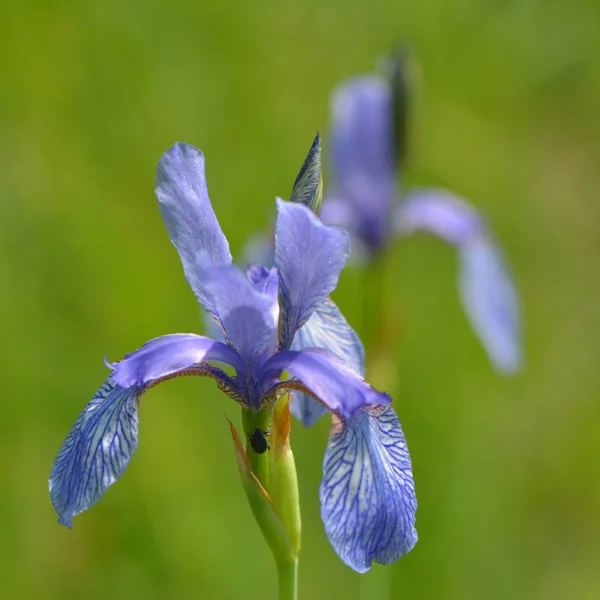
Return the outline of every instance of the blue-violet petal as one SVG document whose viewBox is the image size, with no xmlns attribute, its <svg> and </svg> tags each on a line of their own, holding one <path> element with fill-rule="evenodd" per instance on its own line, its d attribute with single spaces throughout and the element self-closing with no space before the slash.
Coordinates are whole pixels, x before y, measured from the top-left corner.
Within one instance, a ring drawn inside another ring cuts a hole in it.
<svg viewBox="0 0 600 600">
<path fill-rule="evenodd" d="M 516 289 L 511 279 L 500 251 L 489 238 L 482 238 L 460 246 L 460 294 L 464 308 L 474 330 L 487 352 L 494 367 L 500 372 L 508 374 L 514 373 L 522 367 L 521 329 L 519 304 Z"/>
<path fill-rule="evenodd" d="M 373 561 L 383 564 L 392 563 L 412 549 L 416 542 L 415 517 L 417 506 L 411 463 L 405 439 L 398 417 L 391 406 L 367 406 L 357 412 L 353 418 L 346 420 L 335 418 L 323 465 L 323 478 L 320 488 L 321 513 L 327 535 L 333 547 L 343 561 L 356 571 L 363 573 L 369 570 Z"/>
<path fill-rule="evenodd" d="M 364 348 L 360 339 L 348 323 L 339 309 L 332 300 L 326 299 L 315 311 L 303 327 L 297 331 L 292 348 L 294 350 L 301 350 L 312 347 L 323 348 L 335 354 L 347 363 L 350 367 L 361 375 L 364 375 Z M 290 407 L 291 413 L 307 427 L 311 426 L 328 411 L 324 406 L 309 395 L 293 390 Z"/>
<path fill-rule="evenodd" d="M 59 516 L 59 523 L 70 528 L 72 524 L 72 518 L 98 502 L 108 487 L 121 477 L 129 462 L 138 442 L 138 411 L 139 389 L 134 387 L 127 389 L 117 385 L 109 378 L 101 387 L 76 421 L 63 443 L 54 462 L 49 479 L 49 487 L 53 505 Z"/>
<path fill-rule="evenodd" d="M 338 413 L 345 418 L 350 418 L 361 407 L 368 404 L 389 404 L 392 400 L 387 394 L 376 391 L 365 381 L 361 375 L 352 369 L 340 358 L 334 354 L 321 348 L 312 348 L 299 351 L 291 351 L 279 352 L 270 358 L 264 365 L 261 378 L 262 384 L 267 394 L 274 375 L 286 371 L 299 380 L 308 391 L 331 411 Z M 293 389 L 288 380 L 274 384 L 276 388 Z"/>
<path fill-rule="evenodd" d="M 277 275 L 275 269 L 266 272 L 263 278 L 253 283 L 243 271 L 235 265 L 208 268 L 203 276 L 206 296 L 215 309 L 214 317 L 221 326 L 227 343 L 238 352 L 244 362 L 246 369 L 256 369 L 260 358 L 267 354 L 271 354 L 275 349 L 277 338 L 278 315 L 279 315 Z"/>
<path fill-rule="evenodd" d="M 301 204 L 286 202 L 278 199 L 278 214 L 275 237 L 275 261 L 279 275 L 279 289 L 281 309 L 280 326 L 280 348 L 286 350 L 290 348 L 296 331 L 307 321 L 313 312 L 329 295 L 335 288 L 348 256 L 349 242 L 347 233 L 338 227 L 325 225 L 314 213 Z"/>
<path fill-rule="evenodd" d="M 173 147 L 166 151 L 161 158 L 157 168 L 156 179 L 156 193 L 163 219 L 172 242 L 178 250 L 189 284 L 203 306 L 205 302 L 201 277 L 201 269 L 209 264 L 222 265 L 231 264 L 232 260 L 228 242 L 222 231 L 210 201 L 207 188 L 203 153 L 193 146 L 177 142 Z"/>
</svg>

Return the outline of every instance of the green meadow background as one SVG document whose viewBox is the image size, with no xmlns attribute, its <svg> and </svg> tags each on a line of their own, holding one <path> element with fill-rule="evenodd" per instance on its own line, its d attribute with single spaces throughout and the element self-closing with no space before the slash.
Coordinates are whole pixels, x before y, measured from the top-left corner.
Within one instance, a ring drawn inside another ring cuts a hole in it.
<svg viewBox="0 0 600 600">
<path fill-rule="evenodd" d="M 46 488 L 52 460 L 73 421 L 107 375 L 103 356 L 115 359 L 162 333 L 204 331 L 200 310 L 183 277 L 178 257 L 164 230 L 153 192 L 155 166 L 162 152 L 177 140 L 193 143 L 205 151 L 210 197 L 237 258 L 249 236 L 273 221 L 275 195 L 287 197 L 316 130 L 327 131 L 329 92 L 342 78 L 371 70 L 391 44 L 401 39 L 413 49 L 414 104 L 410 158 L 403 173 L 403 184 L 441 184 L 467 196 L 488 218 L 506 252 L 521 291 L 525 321 L 526 369 L 512 380 L 497 377 L 468 326 L 457 299 L 455 254 L 441 242 L 423 235 L 393 248 L 388 267 L 387 312 L 396 325 L 385 368 L 374 364 L 372 380 L 385 370 L 411 449 L 418 496 L 419 544 L 388 571 L 393 599 L 600 599 L 600 323 L 598 261 L 600 257 L 600 4 L 595 0 L 456 0 L 351 0 L 259 1 L 2 0 L 0 18 L 0 593 L 2 599 L 154 600 L 275 598 L 276 586 L 272 560 L 245 501 L 224 413 L 239 422 L 238 408 L 207 379 L 175 380 L 148 393 L 142 401 L 139 449 L 123 479 L 91 511 L 76 518 L 72 532 L 58 525 Z M 329 426 L 325 419 L 312 429 L 293 428 L 304 524 L 300 574 L 301 599 L 356 599 L 363 584 L 328 545 L 319 516 L 318 485 Z M 362 275 L 348 268 L 333 298 L 360 329 Z"/>
</svg>

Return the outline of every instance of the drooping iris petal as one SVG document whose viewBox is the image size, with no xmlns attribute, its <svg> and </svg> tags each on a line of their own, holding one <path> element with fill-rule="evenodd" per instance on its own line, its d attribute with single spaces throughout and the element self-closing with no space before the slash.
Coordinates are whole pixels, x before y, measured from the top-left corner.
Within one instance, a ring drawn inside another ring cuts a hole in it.
<svg viewBox="0 0 600 600">
<path fill-rule="evenodd" d="M 520 331 L 520 313 L 516 290 L 497 247 L 486 237 L 462 245 L 460 251 L 460 293 L 464 308 L 475 332 L 486 349 L 494 367 L 501 372 L 513 373 L 521 368 L 522 362 Z"/>
<path fill-rule="evenodd" d="M 392 563 L 412 549 L 416 542 L 415 517 L 417 506 L 411 463 L 405 439 L 398 417 L 391 406 L 362 407 L 351 420 L 335 418 L 323 465 L 323 478 L 320 488 L 321 513 L 328 538 L 341 559 L 360 574 L 369 570 L 373 561 L 383 564 Z"/>
<path fill-rule="evenodd" d="M 209 199 L 206 182 L 203 153 L 191 145 L 178 143 L 164 153 L 157 167 L 156 180 L 156 193 L 163 219 L 172 242 L 178 250 L 183 265 L 186 278 L 200 302 L 204 304 L 203 284 L 199 277 L 199 268 L 207 264 L 224 265 L 231 264 L 232 259 L 227 240 L 221 229 Z"/>
<path fill-rule="evenodd" d="M 361 341 L 357 334 L 350 326 L 339 309 L 332 300 L 328 299 L 319 306 L 301 329 L 297 332 L 292 346 L 292 350 L 301 350 L 314 347 L 323 348 L 335 354 L 346 362 L 350 367 L 361 375 L 364 375 L 364 349 Z M 312 426 L 327 410 L 324 406 L 309 395 L 294 390 L 290 407 L 291 413 L 308 427 Z"/>
<path fill-rule="evenodd" d="M 520 313 L 517 293 L 499 249 L 493 241 L 481 216 L 468 202 L 450 192 L 434 189 L 424 189 L 410 193 L 395 212 L 395 229 L 402 235 L 421 230 L 435 234 L 456 247 L 459 253 L 460 268 L 459 289 L 463 306 L 475 332 L 486 350 L 495 368 L 500 372 L 513 373 L 521 367 Z"/>
<path fill-rule="evenodd" d="M 53 465 L 49 481 L 50 491 L 54 507 L 59 515 L 59 522 L 70 527 L 73 517 L 98 502 L 108 487 L 120 477 L 127 466 L 137 445 L 139 398 L 144 391 L 162 381 L 181 375 L 199 375 L 214 378 L 221 390 L 245 406 L 236 381 L 221 370 L 204 361 L 222 361 L 238 369 L 243 369 L 241 358 L 228 346 L 210 339 L 190 334 L 173 334 L 154 339 L 120 361 L 109 366 L 113 369 L 111 376 L 101 387 L 76 421 L 61 447 Z"/>
<path fill-rule="evenodd" d="M 396 178 L 394 143 L 393 103 L 390 85 L 383 79 L 376 76 L 361 76 L 345 81 L 333 93 L 331 107 L 331 162 L 333 170 L 333 190 L 351 206 L 354 217 L 356 233 L 369 248 L 378 249 L 387 242 L 388 221 L 395 190 Z"/>
<path fill-rule="evenodd" d="M 302 386 L 295 386 L 295 381 L 285 381 L 273 384 L 275 388 L 294 389 L 310 393 L 321 401 L 330 411 L 338 413 L 348 419 L 361 407 L 367 404 L 389 404 L 392 400 L 387 394 L 378 392 L 365 382 L 362 376 L 348 366 L 341 358 L 322 348 L 311 348 L 300 351 L 289 351 L 279 352 L 270 358 L 264 365 L 261 380 L 264 387 L 268 388 L 274 374 L 286 371 L 298 379 Z"/>
<path fill-rule="evenodd" d="M 348 256 L 349 242 L 347 233 L 340 228 L 324 225 L 316 215 L 303 205 L 277 199 L 278 213 L 275 236 L 275 263 L 278 269 L 281 310 L 280 325 L 280 349 L 290 349 L 296 331 L 306 322 L 312 313 L 329 295 L 335 288 Z"/>
<path fill-rule="evenodd" d="M 135 387 L 127 389 L 117 385 L 109 378 L 100 388 L 91 401 L 80 415 L 64 441 L 53 464 L 49 480 L 50 493 L 53 505 L 59 516 L 59 523 L 70 528 L 74 516 L 84 511 L 100 500 L 106 489 L 122 476 L 138 443 L 138 410 L 140 389 Z"/>
<path fill-rule="evenodd" d="M 430 189 L 419 189 L 409 192 L 395 210 L 394 219 L 394 227 L 401 236 L 419 231 L 423 231 L 431 233 L 454 245 L 459 245 L 484 233 L 486 229 L 484 221 L 479 214 L 467 201 L 448 191 L 434 188 Z"/>
<path fill-rule="evenodd" d="M 237 371 L 242 372 L 244 367 L 243 363 L 239 355 L 227 345 L 203 336 L 192 334 L 170 334 L 153 339 L 134 352 L 128 354 L 120 361 L 109 365 L 113 370 L 112 378 L 115 383 L 124 388 L 143 387 L 154 382 L 195 366 L 205 361 L 216 361 L 225 363 L 234 367 Z"/>
<path fill-rule="evenodd" d="M 204 287 L 207 297 L 215 308 L 214 316 L 221 326 L 227 343 L 235 349 L 243 359 L 246 369 L 255 369 L 259 360 L 267 351 L 273 352 L 276 344 L 279 307 L 277 295 L 278 289 L 276 271 L 268 271 L 264 278 L 254 283 L 236 266 L 210 267 L 203 275 Z"/>
</svg>

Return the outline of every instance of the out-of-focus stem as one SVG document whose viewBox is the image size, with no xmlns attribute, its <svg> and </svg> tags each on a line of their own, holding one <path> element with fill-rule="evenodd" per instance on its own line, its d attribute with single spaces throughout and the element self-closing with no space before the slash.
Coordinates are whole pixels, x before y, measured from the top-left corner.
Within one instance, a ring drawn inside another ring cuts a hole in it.
<svg viewBox="0 0 600 600">
<path fill-rule="evenodd" d="M 363 295 L 362 334 L 367 362 L 366 369 L 369 382 L 379 389 L 391 392 L 396 385 L 395 370 L 390 363 L 390 356 L 394 354 L 393 346 L 397 339 L 397 325 L 388 308 L 388 284 L 390 255 L 382 253 L 374 257 L 364 272 Z M 360 576 L 359 595 L 360 600 L 389 600 L 391 596 L 391 571 L 389 566 L 373 565 L 372 571 Z"/>
</svg>

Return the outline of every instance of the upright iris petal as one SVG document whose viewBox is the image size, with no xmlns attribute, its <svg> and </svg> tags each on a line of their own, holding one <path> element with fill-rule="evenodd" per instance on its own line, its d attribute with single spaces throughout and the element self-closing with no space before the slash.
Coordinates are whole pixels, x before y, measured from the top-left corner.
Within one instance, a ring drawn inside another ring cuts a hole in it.
<svg viewBox="0 0 600 600">
<path fill-rule="evenodd" d="M 172 242 L 178 250 L 188 282 L 201 304 L 205 305 L 206 300 L 199 275 L 207 264 L 224 265 L 230 264 L 232 260 L 228 242 L 220 226 L 209 199 L 204 168 L 204 155 L 200 150 L 188 144 L 178 143 L 162 155 L 156 174 L 156 193 L 163 219 Z M 210 311 L 211 307 L 207 305 L 204 307 Z"/>
<path fill-rule="evenodd" d="M 411 464 L 404 435 L 397 416 L 391 406 L 364 406 L 351 419 L 335 419 L 323 466 L 323 478 L 320 488 L 321 512 L 327 535 L 333 547 L 345 563 L 360 573 L 368 571 L 373 560 L 381 564 L 388 564 L 397 560 L 416 544 L 415 515 L 417 506 Z"/>
<path fill-rule="evenodd" d="M 282 349 L 290 348 L 296 331 L 307 321 L 313 312 L 328 296 L 335 288 L 348 256 L 349 242 L 346 232 L 336 227 L 329 227 L 323 224 L 318 217 L 303 205 L 278 200 L 278 215 L 275 234 L 275 262 L 279 274 L 281 309 L 281 322 L 280 345 Z"/>
<path fill-rule="evenodd" d="M 386 212 L 391 205 L 396 180 L 394 158 L 392 102 L 389 86 L 385 80 L 376 76 L 362 76 L 350 79 L 339 86 L 332 95 L 331 112 L 331 153 L 334 182 L 333 187 L 348 198 L 349 203 L 357 203 L 366 211 L 371 207 L 373 211 Z"/>
<path fill-rule="evenodd" d="M 259 360 L 269 349 L 272 354 L 275 348 L 277 337 L 278 313 L 277 284 L 277 276 L 268 274 L 264 282 L 253 284 L 239 268 L 232 265 L 208 268 L 202 276 L 205 294 L 214 309 L 214 316 L 222 328 L 227 343 L 237 351 L 244 361 L 247 369 L 255 368 Z"/>
</svg>

